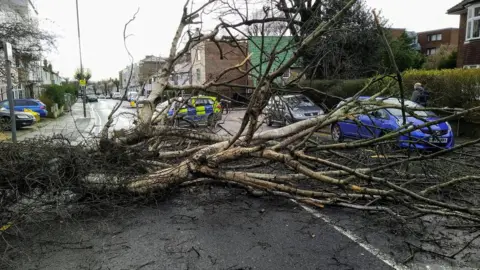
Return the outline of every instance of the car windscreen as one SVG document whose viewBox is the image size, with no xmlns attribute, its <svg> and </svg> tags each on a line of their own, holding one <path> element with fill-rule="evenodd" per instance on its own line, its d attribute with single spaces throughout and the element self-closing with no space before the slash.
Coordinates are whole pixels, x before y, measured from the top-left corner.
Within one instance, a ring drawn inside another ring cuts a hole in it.
<svg viewBox="0 0 480 270">
<path fill-rule="evenodd" d="M 410 109 L 413 109 L 416 116 L 421 117 L 432 117 L 436 116 L 435 112 L 422 110 L 423 109 L 424 109 L 424 107 L 411 101 L 405 100 L 405 106 Z M 398 108 L 388 108 L 389 113 L 395 116 L 401 117 L 402 115 L 402 110 Z M 402 104 L 399 102 L 390 102 L 389 100 L 388 104 L 391 104 L 395 106 L 399 106 Z M 407 117 L 408 116 L 412 116 L 412 114 L 408 112 L 406 112 Z M 421 109 L 421 110 L 415 110 L 416 108 Z"/>
<path fill-rule="evenodd" d="M 289 106 L 294 107 L 301 107 L 316 106 L 309 99 L 304 96 L 292 96 L 288 97 L 285 97 L 283 98 L 284 100 Z"/>
</svg>

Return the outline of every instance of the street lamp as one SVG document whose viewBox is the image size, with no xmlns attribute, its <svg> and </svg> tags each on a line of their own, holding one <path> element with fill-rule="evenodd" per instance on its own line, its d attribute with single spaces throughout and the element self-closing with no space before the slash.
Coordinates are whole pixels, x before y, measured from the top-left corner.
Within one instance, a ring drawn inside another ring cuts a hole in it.
<svg viewBox="0 0 480 270">
<path fill-rule="evenodd" d="M 81 45 L 81 41 L 80 28 L 79 17 L 78 0 L 76 0 L 76 7 L 77 23 L 78 43 L 79 47 L 80 67 L 80 72 L 83 78 L 84 71 L 83 73 L 83 70 L 82 56 Z M 82 98 L 83 106 L 84 117 L 86 118 L 86 98 L 85 87 L 80 86 L 83 92 Z"/>
</svg>

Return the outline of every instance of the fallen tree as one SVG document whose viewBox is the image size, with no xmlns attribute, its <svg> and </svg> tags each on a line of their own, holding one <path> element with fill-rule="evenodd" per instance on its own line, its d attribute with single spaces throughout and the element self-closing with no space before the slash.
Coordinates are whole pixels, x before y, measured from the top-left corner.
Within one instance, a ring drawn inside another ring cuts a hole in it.
<svg viewBox="0 0 480 270">
<path fill-rule="evenodd" d="M 58 152 L 55 158 L 30 155 L 48 162 L 34 170 L 28 168 L 26 156 L 5 155 L 2 164 L 10 164 L 11 170 L 2 169 L 2 207 L 11 206 L 14 201 L 9 198 L 41 191 L 71 190 L 85 197 L 98 197 L 114 193 L 129 197 L 147 197 L 184 187 L 197 185 L 226 184 L 242 188 L 254 196 L 271 195 L 291 199 L 300 203 L 320 208 L 333 206 L 386 213 L 399 222 L 405 223 L 428 216 L 438 216 L 454 222 L 476 226 L 480 221 L 480 210 L 477 196 L 465 197 L 462 192 L 467 188 L 477 191 L 478 169 L 480 165 L 475 162 L 476 156 L 468 147 L 476 147 L 480 139 L 463 142 L 450 149 L 440 149 L 432 154 L 411 150 L 394 152 L 383 146 L 395 143 L 400 135 L 405 134 L 478 111 L 480 107 L 471 108 L 419 125 L 408 124 L 406 115 L 415 113 L 405 106 L 402 79 L 399 71 L 394 75 L 401 91 L 393 94 L 401 99 L 401 105 L 396 107 L 377 100 L 378 96 L 391 95 L 391 84 L 387 85 L 370 98 L 360 101 L 354 98 L 318 117 L 265 131 L 257 131 L 263 123 L 264 108 L 272 96 L 296 91 L 278 83 L 278 79 L 298 61 L 307 47 L 321 39 L 323 34 L 332 30 L 337 20 L 358 1 L 352 0 L 330 20 L 321 24 L 307 36 L 291 46 L 291 56 L 276 67 L 273 63 L 281 52 L 275 48 L 266 52 L 264 44 L 257 44 L 267 65 L 256 79 L 257 85 L 247 87 L 253 90 L 239 130 L 234 135 L 218 133 L 219 128 L 185 128 L 172 126 L 165 114 L 155 115 L 155 110 L 167 90 L 197 90 L 209 94 L 222 95 L 217 87 L 231 84 L 220 79 L 233 70 L 242 72 L 242 76 L 251 76 L 250 70 L 257 67 L 244 68 L 251 55 L 245 50 L 243 61 L 222 72 L 214 78 L 200 85 L 176 86 L 168 84 L 168 80 L 177 60 L 196 46 L 200 46 L 205 41 L 219 42 L 217 36 L 220 32 L 229 34 L 233 44 L 240 39 L 242 28 L 254 24 L 262 25 L 276 19 L 272 18 L 250 20 L 241 16 L 233 23 L 227 23 L 225 17 L 210 33 L 194 35 L 186 29 L 210 9 L 222 10 L 227 3 L 211 0 L 189 13 L 186 4 L 166 62 L 158 75 L 161 87 L 152 92 L 139 112 L 136 128 L 122 132 L 110 133 L 113 112 L 99 139 L 101 147 L 72 146 L 61 139 L 48 142 L 44 147 Z M 402 110 L 402 128 L 390 131 L 381 137 L 340 143 L 319 139 L 318 132 L 339 121 L 356 119 L 356 115 L 391 107 Z M 354 97 L 359 97 L 377 82 L 379 78 L 374 78 Z M 17 146 L 10 144 L 2 144 L 2 153 L 13 153 Z M 184 48 L 177 49 L 185 32 L 187 37 Z M 266 164 L 273 164 L 275 171 L 265 171 Z M 20 143 L 28 153 L 29 142 Z M 385 40 L 382 28 L 378 26 L 379 35 Z M 295 25 L 295 15 L 286 22 Z M 277 18 L 284 23 L 286 18 Z M 164 118 L 157 122 L 156 117 Z"/>
</svg>

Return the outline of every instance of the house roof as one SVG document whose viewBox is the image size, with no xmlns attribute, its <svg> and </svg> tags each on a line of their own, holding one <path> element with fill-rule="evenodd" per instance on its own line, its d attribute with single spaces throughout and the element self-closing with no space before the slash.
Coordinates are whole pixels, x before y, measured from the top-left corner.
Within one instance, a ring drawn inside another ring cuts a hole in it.
<svg viewBox="0 0 480 270">
<path fill-rule="evenodd" d="M 447 30 L 459 30 L 459 28 L 455 28 L 451 27 L 452 28 L 444 28 L 431 30 L 419 32 L 416 33 L 419 34 L 423 34 L 428 33 L 439 32 Z"/>
<path fill-rule="evenodd" d="M 458 14 L 462 13 L 465 9 L 465 6 L 470 5 L 468 4 L 480 3 L 480 0 L 464 0 L 462 1 L 448 10 L 447 9 L 447 14 Z"/>
</svg>

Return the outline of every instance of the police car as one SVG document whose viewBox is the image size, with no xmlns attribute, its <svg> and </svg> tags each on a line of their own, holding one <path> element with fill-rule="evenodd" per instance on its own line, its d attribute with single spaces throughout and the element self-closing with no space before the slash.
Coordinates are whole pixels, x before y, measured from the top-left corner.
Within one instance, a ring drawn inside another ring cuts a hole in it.
<svg viewBox="0 0 480 270">
<path fill-rule="evenodd" d="M 213 127 L 222 117 L 222 107 L 220 103 L 216 97 L 212 96 L 193 96 L 186 100 L 179 99 L 173 102 L 169 109 L 167 113 L 168 118 L 173 119 L 173 124 L 179 124 L 180 120 L 184 120 L 182 121 L 193 125 L 203 123 Z"/>
</svg>

